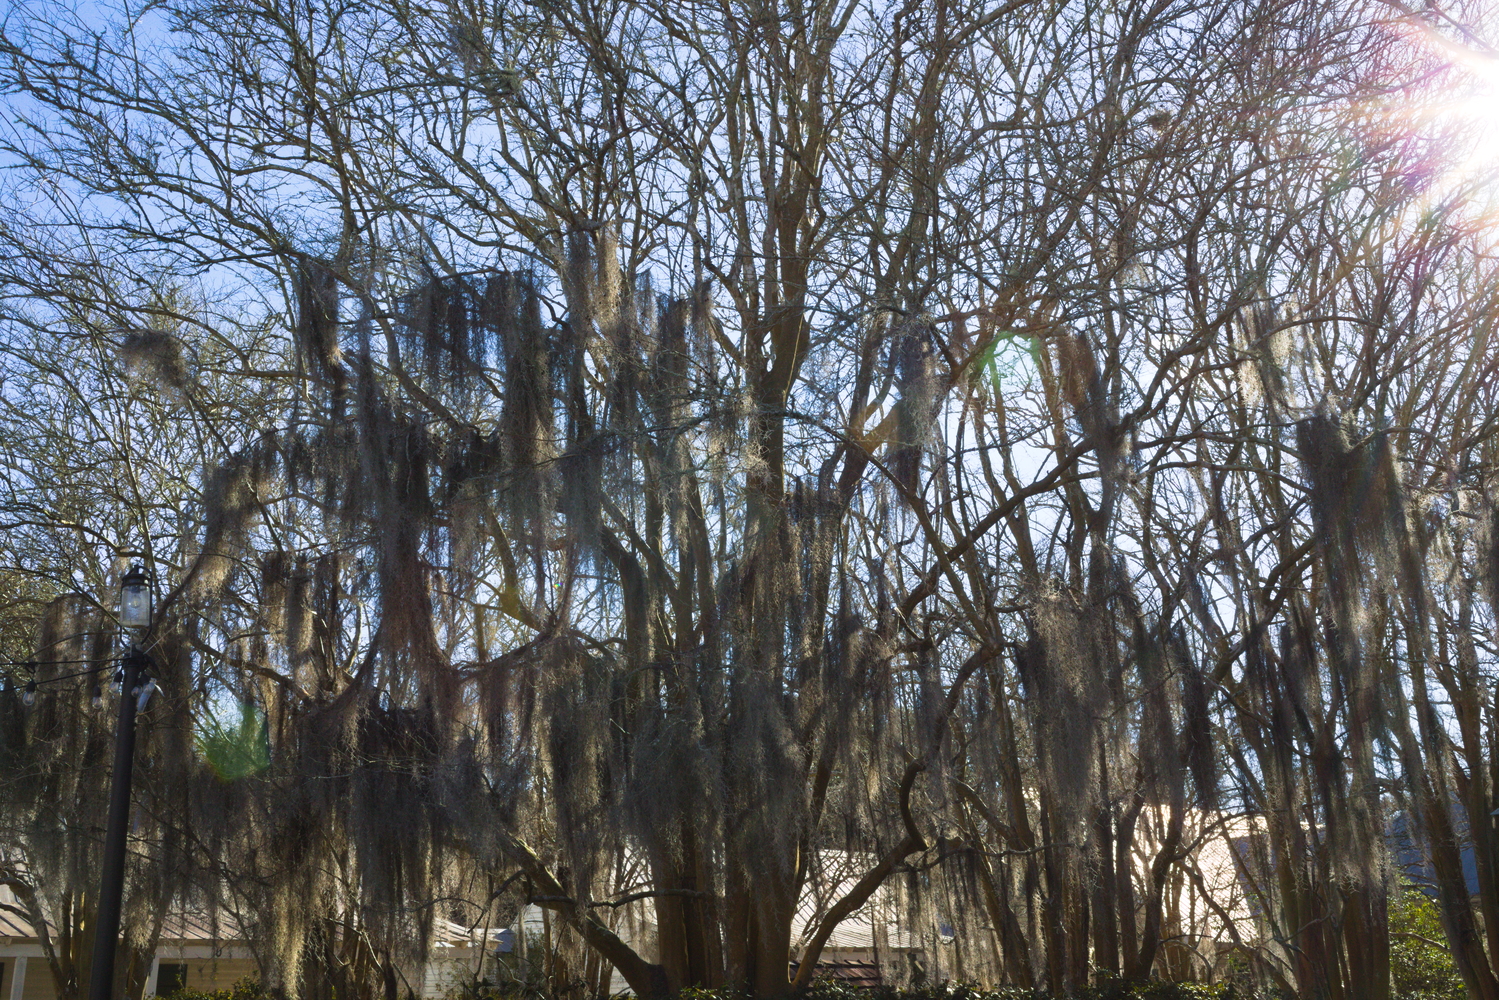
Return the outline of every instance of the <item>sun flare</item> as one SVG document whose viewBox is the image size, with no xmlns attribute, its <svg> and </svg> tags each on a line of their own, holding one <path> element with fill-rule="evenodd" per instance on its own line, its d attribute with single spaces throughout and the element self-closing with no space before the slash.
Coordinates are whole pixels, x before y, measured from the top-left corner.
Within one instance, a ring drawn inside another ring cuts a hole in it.
<svg viewBox="0 0 1499 1000">
<path fill-rule="evenodd" d="M 1422 214 L 1438 211 L 1451 220 L 1481 227 L 1499 239 L 1499 53 L 1465 28 L 1459 41 L 1427 24 L 1405 24 L 1401 36 L 1410 44 L 1416 81 L 1384 106 L 1380 139 L 1399 150 L 1400 173 L 1422 190 L 1418 205 Z"/>
</svg>

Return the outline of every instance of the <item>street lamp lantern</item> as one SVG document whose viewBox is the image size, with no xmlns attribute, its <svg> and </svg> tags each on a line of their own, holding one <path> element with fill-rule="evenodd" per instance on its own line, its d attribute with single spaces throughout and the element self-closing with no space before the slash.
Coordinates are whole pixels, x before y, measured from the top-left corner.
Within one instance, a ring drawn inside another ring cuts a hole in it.
<svg viewBox="0 0 1499 1000">
<path fill-rule="evenodd" d="M 151 627 L 152 607 L 149 575 L 138 563 L 125 574 L 120 587 L 119 624 L 128 635 L 128 649 L 121 662 L 121 689 L 109 809 L 100 872 L 100 886 L 94 933 L 89 1000 L 114 1000 L 115 969 L 120 927 L 126 855 L 126 837 L 130 810 L 132 769 L 136 732 L 136 715 L 149 698 L 155 683 L 145 674 L 152 661 L 134 640 Z M 102 692 L 95 688 L 94 702 L 102 702 Z"/>
<path fill-rule="evenodd" d="M 125 628 L 144 630 L 149 628 L 151 623 L 151 591 L 149 578 L 140 564 L 134 564 L 121 580 L 119 614 L 120 625 Z"/>
</svg>

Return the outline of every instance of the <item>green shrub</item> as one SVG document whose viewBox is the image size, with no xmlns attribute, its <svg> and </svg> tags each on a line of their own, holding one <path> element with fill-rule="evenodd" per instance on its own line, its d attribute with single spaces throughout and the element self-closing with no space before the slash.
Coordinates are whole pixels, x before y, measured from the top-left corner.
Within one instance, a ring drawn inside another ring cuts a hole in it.
<svg viewBox="0 0 1499 1000">
<path fill-rule="evenodd" d="M 832 978 L 815 980 L 801 1000 L 1057 1000 L 1043 991 L 1008 987 L 987 988 L 965 983 L 945 983 L 902 989 L 891 987 L 863 988 Z M 1070 996 L 1067 1000 L 1293 1000 L 1274 994 L 1261 994 L 1230 983 L 1211 984 L 1175 983 L 1152 980 L 1141 982 L 1118 981 L 1088 987 Z M 548 1000 L 542 993 L 521 983 L 498 985 L 486 983 L 462 991 L 452 1000 Z M 689 988 L 678 993 L 673 1000 L 755 1000 L 748 992 L 729 989 Z"/>
<path fill-rule="evenodd" d="M 169 994 L 170 1000 L 270 1000 L 270 994 L 262 989 L 259 982 L 251 978 L 243 978 L 227 989 L 209 991 L 184 989 Z M 156 1000 L 164 1000 L 159 996 Z"/>
<path fill-rule="evenodd" d="M 962 983 L 945 983 L 905 989 L 886 987 L 867 989 L 829 978 L 815 981 L 806 993 L 806 1000 L 1053 1000 L 1042 991 L 1008 987 L 988 988 Z M 1174 983 L 1152 980 L 1141 982 L 1119 981 L 1088 987 L 1072 995 L 1068 1000 L 1272 1000 L 1231 984 L 1212 984 Z M 733 991 L 695 988 L 682 991 L 675 1000 L 748 1000 L 747 995 Z"/>
<path fill-rule="evenodd" d="M 1418 889 L 1407 887 L 1391 900 L 1389 917 L 1391 937 L 1391 974 L 1393 991 L 1398 1000 L 1466 1000 L 1467 991 L 1456 969 L 1445 941 L 1437 905 Z"/>
</svg>

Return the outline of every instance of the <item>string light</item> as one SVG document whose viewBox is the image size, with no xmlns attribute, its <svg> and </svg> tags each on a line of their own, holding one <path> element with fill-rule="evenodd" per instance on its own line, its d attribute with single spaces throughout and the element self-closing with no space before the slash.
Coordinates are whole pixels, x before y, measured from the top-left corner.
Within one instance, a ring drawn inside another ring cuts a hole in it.
<svg viewBox="0 0 1499 1000">
<path fill-rule="evenodd" d="M 28 708 L 35 706 L 39 688 L 91 675 L 96 677 L 107 666 L 91 660 L 63 660 L 59 661 L 0 661 L 0 667 L 24 667 L 30 676 L 20 696 L 21 703 Z M 35 675 L 37 667 L 44 666 L 87 663 L 92 665 L 88 669 L 49 678 L 38 679 Z M 90 690 L 90 704 L 95 709 L 102 708 L 104 703 L 103 691 L 97 679 Z M 123 679 L 123 671 L 116 666 L 113 678 L 118 685 Z M 118 660 L 106 661 L 109 665 L 118 665 Z"/>
<path fill-rule="evenodd" d="M 91 659 L 0 661 L 0 667 L 23 667 L 29 676 L 20 698 L 22 704 L 29 709 L 35 705 L 39 685 L 55 684 L 89 675 L 92 679 L 89 695 L 90 706 L 97 711 L 104 706 L 104 693 L 98 679 L 100 672 L 110 665 L 114 667 L 115 684 L 123 684 L 127 660 L 118 658 L 107 662 Z M 142 632 L 148 630 L 152 616 L 150 578 L 141 565 L 136 562 L 121 581 L 119 620 L 120 626 Z M 147 675 L 129 692 L 122 691 L 122 696 L 137 699 L 137 711 L 142 710 L 157 689 L 154 680 Z M 64 665 L 87 665 L 87 669 L 38 680 L 37 671 L 38 666 L 60 666 Z M 132 639 L 130 656 L 147 655 L 139 652 Z M 7 680 L 7 691 L 13 689 Z"/>
</svg>

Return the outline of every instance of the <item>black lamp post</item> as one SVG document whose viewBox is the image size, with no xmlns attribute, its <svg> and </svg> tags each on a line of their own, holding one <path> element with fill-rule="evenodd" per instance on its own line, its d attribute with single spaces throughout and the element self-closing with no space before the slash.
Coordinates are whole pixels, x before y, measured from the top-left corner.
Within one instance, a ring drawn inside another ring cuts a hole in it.
<svg viewBox="0 0 1499 1000">
<path fill-rule="evenodd" d="M 132 634 L 122 665 L 122 682 L 109 808 L 100 879 L 99 899 L 94 931 L 89 1000 L 111 1000 L 123 895 L 126 843 L 130 805 L 136 714 L 149 695 L 149 688 L 142 688 L 144 674 L 151 660 L 137 646 Z M 119 624 L 128 633 L 144 634 L 151 624 L 151 594 L 149 577 L 139 564 L 130 569 L 121 582 Z"/>
</svg>

